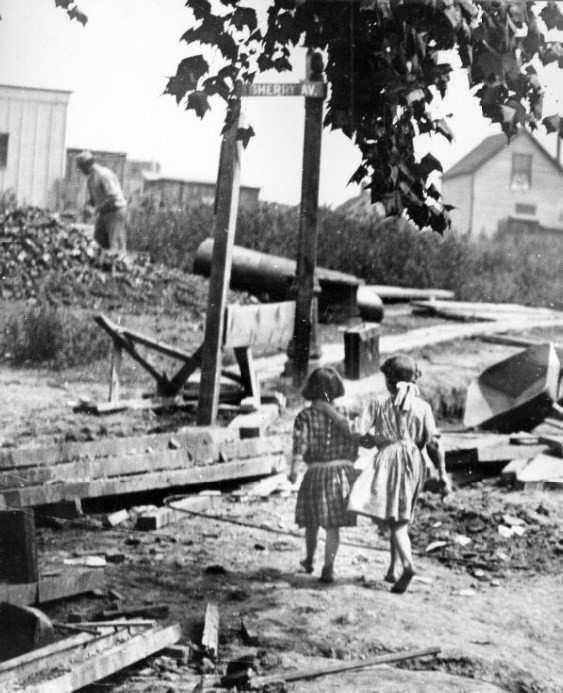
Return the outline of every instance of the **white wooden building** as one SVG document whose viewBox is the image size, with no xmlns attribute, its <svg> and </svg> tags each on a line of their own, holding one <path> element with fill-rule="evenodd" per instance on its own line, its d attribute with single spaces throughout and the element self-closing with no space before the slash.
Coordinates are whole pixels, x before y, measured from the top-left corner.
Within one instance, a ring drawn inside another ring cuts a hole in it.
<svg viewBox="0 0 563 693">
<path fill-rule="evenodd" d="M 64 176 L 67 109 L 70 96 L 69 91 L 0 85 L 0 195 L 13 193 L 20 204 L 28 204 L 50 209 L 56 208 L 59 181 Z"/>
</svg>

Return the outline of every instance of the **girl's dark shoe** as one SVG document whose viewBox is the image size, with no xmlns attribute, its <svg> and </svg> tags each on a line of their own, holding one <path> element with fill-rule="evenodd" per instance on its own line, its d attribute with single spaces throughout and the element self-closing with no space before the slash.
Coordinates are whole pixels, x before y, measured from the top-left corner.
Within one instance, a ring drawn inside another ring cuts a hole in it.
<svg viewBox="0 0 563 693">
<path fill-rule="evenodd" d="M 408 568 L 403 573 L 396 583 L 393 586 L 390 591 L 397 594 L 401 594 L 406 592 L 411 581 L 415 574 L 415 570 Z"/>
<path fill-rule="evenodd" d="M 307 559 L 300 560 L 300 564 L 307 574 L 312 574 L 314 570 L 313 563 Z"/>
<path fill-rule="evenodd" d="M 323 583 L 330 584 L 334 583 L 335 577 L 334 578 L 334 573 L 332 567 L 330 568 L 325 568 L 327 567 L 323 568 L 319 581 Z"/>
</svg>

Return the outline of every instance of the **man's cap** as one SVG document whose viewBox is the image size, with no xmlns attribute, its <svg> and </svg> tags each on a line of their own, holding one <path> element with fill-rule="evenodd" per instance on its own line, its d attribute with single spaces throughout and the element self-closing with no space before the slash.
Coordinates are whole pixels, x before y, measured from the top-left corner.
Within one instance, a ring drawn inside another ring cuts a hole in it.
<svg viewBox="0 0 563 693">
<path fill-rule="evenodd" d="M 86 164 L 94 161 L 94 157 L 91 151 L 86 150 L 79 153 L 75 158 L 76 164 L 79 165 Z"/>
</svg>

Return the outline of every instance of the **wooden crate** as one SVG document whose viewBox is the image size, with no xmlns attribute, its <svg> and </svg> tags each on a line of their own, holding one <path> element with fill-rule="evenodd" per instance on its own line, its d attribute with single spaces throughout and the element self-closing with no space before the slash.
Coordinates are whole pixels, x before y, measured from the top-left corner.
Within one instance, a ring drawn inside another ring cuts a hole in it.
<svg viewBox="0 0 563 693">
<path fill-rule="evenodd" d="M 380 362 L 379 345 L 380 330 L 379 325 L 365 323 L 349 328 L 344 334 L 344 375 L 346 379 L 356 380 L 376 373 L 379 369 Z"/>
</svg>

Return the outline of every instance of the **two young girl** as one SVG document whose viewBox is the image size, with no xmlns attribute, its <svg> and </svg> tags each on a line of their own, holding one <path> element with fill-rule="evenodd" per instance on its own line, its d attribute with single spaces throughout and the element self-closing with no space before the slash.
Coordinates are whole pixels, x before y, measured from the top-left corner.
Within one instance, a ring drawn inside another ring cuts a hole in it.
<svg viewBox="0 0 563 693">
<path fill-rule="evenodd" d="M 334 400 L 344 394 L 344 386 L 340 377 L 333 368 L 320 368 L 312 373 L 302 394 L 312 403 L 297 415 L 294 427 L 292 467 L 290 477 L 295 478 L 297 466 L 303 459 L 308 465 L 297 499 L 296 523 L 306 529 L 306 557 L 302 564 L 307 572 L 312 572 L 319 527 L 324 527 L 327 535 L 324 565 L 320 580 L 327 582 L 334 581 L 334 562 L 339 542 L 339 527 L 356 525 L 356 513 L 368 516 L 382 528 L 389 530 L 391 561 L 385 579 L 393 583 L 392 592 L 401 593 L 406 591 L 414 574 L 413 558 L 408 530 L 418 495 L 424 482 L 426 471 L 422 450 L 426 449 L 430 458 L 437 468 L 445 495 L 451 490 L 445 468 L 444 456 L 431 408 L 419 395 L 415 382 L 420 373 L 413 359 L 401 354 L 386 360 L 381 369 L 385 376 L 388 394 L 375 396 L 368 407 L 368 435 L 353 431 L 346 416 L 334 406 Z M 357 480 L 353 465 L 360 444 L 365 447 L 378 447 L 373 462 Z"/>
</svg>

